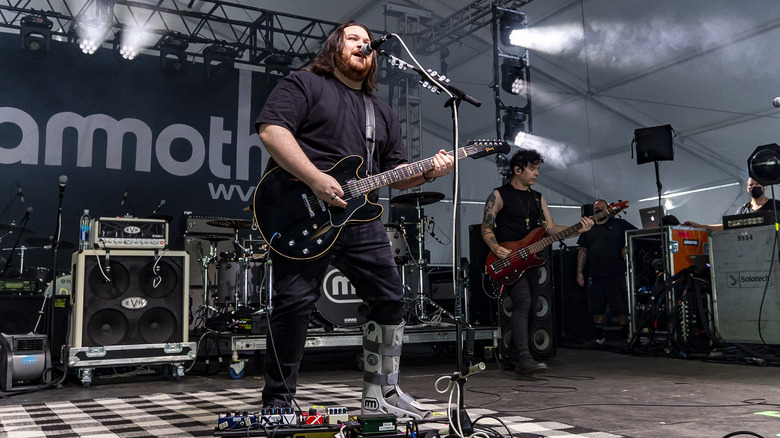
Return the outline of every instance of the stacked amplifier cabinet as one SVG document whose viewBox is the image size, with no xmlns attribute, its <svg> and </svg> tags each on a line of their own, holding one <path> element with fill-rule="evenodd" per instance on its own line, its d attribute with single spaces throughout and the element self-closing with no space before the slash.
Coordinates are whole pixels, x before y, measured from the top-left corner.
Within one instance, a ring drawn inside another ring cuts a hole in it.
<svg viewBox="0 0 780 438">
<path fill-rule="evenodd" d="M 773 225 L 762 226 L 711 232 L 710 254 L 716 330 L 723 341 L 741 343 L 780 344 L 780 260 L 778 252 L 775 229 Z"/>
<path fill-rule="evenodd" d="M 668 226 L 660 228 L 626 231 L 627 258 L 627 272 L 626 276 L 629 308 L 631 320 L 630 328 L 632 337 L 638 335 L 650 338 L 667 337 L 670 322 L 669 317 L 677 314 L 676 303 L 672 288 L 665 287 L 664 278 L 668 279 L 694 264 L 693 257 L 707 254 L 709 250 L 707 230 L 682 226 Z"/>
<path fill-rule="evenodd" d="M 146 364 L 172 364 L 174 377 L 183 375 L 183 362 L 195 359 L 196 345 L 188 341 L 188 317 L 189 313 L 188 286 L 188 254 L 179 251 L 133 250 L 85 250 L 73 254 L 73 306 L 67 357 L 69 367 L 78 368 L 83 383 L 88 386 L 94 368 L 119 365 Z"/>
</svg>

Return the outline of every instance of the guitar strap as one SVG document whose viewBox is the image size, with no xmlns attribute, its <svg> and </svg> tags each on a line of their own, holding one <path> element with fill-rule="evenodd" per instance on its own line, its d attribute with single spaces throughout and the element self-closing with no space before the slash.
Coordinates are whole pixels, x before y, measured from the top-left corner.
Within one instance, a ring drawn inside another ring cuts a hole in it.
<svg viewBox="0 0 780 438">
<path fill-rule="evenodd" d="M 363 98 L 365 105 L 366 117 L 366 131 L 365 135 L 366 147 L 366 176 L 372 175 L 373 163 L 373 157 L 375 142 L 375 116 L 374 107 L 370 97 L 363 92 Z"/>
<path fill-rule="evenodd" d="M 548 228 L 542 207 L 541 200 L 541 193 L 532 189 L 531 190 L 532 194 L 536 203 L 539 214 L 539 223 L 546 229 Z"/>
</svg>

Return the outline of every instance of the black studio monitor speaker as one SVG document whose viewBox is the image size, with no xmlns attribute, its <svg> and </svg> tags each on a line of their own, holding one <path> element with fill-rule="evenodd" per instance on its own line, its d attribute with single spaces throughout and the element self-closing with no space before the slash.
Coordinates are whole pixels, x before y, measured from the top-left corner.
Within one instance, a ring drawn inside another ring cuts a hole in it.
<svg viewBox="0 0 780 438">
<path fill-rule="evenodd" d="M 674 159 L 673 142 L 673 128 L 669 124 L 660 126 L 635 129 L 634 134 L 634 141 L 636 145 L 637 160 L 637 164 L 643 164 L 648 162 L 661 161 L 671 161 Z"/>
<path fill-rule="evenodd" d="M 188 342 L 189 310 L 189 272 L 188 257 L 185 251 L 113 250 L 108 255 L 102 250 L 88 250 L 73 254 L 73 306 L 69 347 L 99 347 L 172 343 Z"/>
</svg>

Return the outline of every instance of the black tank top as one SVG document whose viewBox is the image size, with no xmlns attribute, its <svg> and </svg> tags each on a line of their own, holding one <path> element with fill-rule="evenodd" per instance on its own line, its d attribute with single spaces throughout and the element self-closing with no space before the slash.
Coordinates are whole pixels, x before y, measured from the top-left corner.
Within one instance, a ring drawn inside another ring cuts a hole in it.
<svg viewBox="0 0 780 438">
<path fill-rule="evenodd" d="M 521 240 L 532 230 L 542 225 L 540 222 L 541 213 L 540 209 L 541 203 L 541 193 L 531 189 L 527 190 L 517 190 L 510 184 L 506 184 L 496 189 L 499 193 L 503 201 L 503 206 L 496 216 L 496 226 L 494 232 L 498 243 Z"/>
</svg>

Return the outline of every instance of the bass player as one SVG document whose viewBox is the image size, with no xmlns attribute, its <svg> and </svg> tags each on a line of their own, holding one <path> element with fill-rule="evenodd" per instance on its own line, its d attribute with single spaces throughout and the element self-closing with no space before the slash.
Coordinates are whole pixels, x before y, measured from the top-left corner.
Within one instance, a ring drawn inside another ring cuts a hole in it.
<svg viewBox="0 0 780 438">
<path fill-rule="evenodd" d="M 507 242 L 514 242 L 524 239 L 532 230 L 544 226 L 545 234 L 549 235 L 566 230 L 566 226 L 556 224 L 549 211 L 546 201 L 540 192 L 531 189 L 539 175 L 540 166 L 545 160 L 537 151 L 530 149 L 521 149 L 511 157 L 510 164 L 512 175 L 510 182 L 493 190 L 487 199 L 481 229 L 483 239 L 493 253 L 500 259 L 508 258 L 512 252 L 500 244 Z M 526 375 L 546 372 L 547 364 L 536 362 L 529 351 L 529 328 L 535 315 L 535 309 L 539 294 L 538 267 L 526 270 L 517 282 L 506 287 L 513 303 L 511 322 L 512 341 L 514 348 L 503 367 L 513 370 L 518 375 Z M 580 221 L 580 233 L 587 231 L 594 225 L 592 218 L 584 217 Z"/>
</svg>

